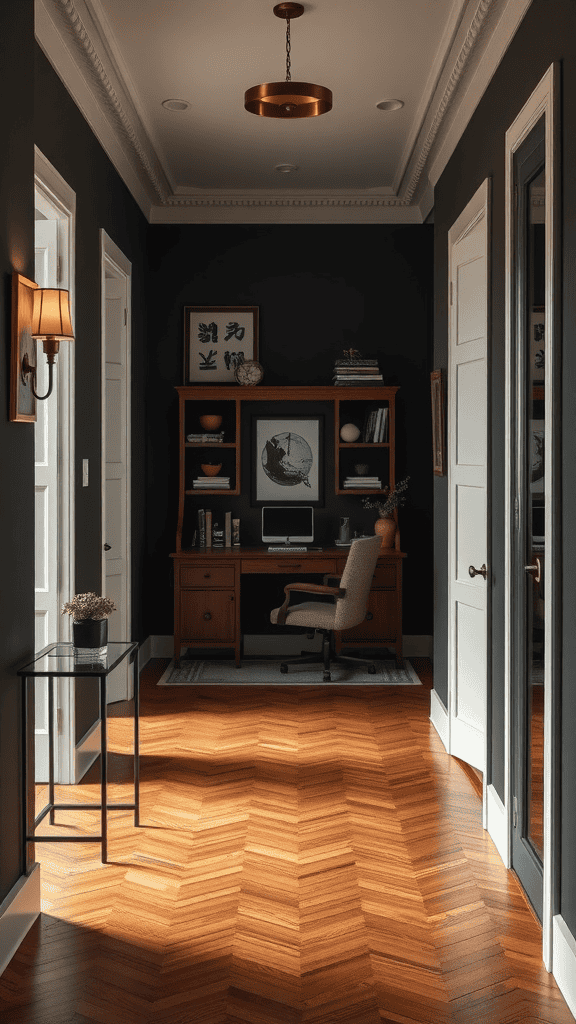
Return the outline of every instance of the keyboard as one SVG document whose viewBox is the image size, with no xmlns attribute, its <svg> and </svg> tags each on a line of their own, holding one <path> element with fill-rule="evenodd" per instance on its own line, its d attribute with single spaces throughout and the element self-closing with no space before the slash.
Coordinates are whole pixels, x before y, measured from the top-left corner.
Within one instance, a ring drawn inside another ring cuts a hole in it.
<svg viewBox="0 0 576 1024">
<path fill-rule="evenodd" d="M 307 552 L 308 548 L 305 546 L 300 546 L 292 545 L 290 546 L 284 545 L 280 546 L 269 546 L 267 550 L 270 553 L 284 553 L 289 554 L 302 553 Z"/>
</svg>

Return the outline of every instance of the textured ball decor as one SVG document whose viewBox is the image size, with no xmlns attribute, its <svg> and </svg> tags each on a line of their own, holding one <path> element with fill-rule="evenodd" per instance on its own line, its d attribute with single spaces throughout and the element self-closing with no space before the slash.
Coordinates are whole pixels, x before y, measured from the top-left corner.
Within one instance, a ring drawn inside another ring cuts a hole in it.
<svg viewBox="0 0 576 1024">
<path fill-rule="evenodd" d="M 341 440 L 347 443 L 353 443 L 360 437 L 360 430 L 354 423 L 347 423 L 342 426 L 340 432 Z"/>
</svg>

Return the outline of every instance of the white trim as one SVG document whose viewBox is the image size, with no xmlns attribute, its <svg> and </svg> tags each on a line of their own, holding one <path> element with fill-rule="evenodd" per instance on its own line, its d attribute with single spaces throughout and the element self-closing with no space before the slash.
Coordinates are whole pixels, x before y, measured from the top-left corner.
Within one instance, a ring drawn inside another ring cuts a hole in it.
<svg viewBox="0 0 576 1024">
<path fill-rule="evenodd" d="M 2 974 L 17 951 L 29 930 L 41 912 L 40 879 L 40 865 L 36 863 L 29 874 L 21 876 L 0 905 L 0 974 Z"/>
<path fill-rule="evenodd" d="M 504 570 L 505 592 L 505 798 L 511 831 L 512 775 L 513 754 L 512 717 L 513 682 L 512 677 L 512 629 L 513 599 L 512 576 L 514 533 L 514 504 L 515 482 L 511 473 L 514 465 L 513 390 L 517 385 L 515 365 L 513 361 L 514 346 L 512 333 L 514 320 L 514 235 L 513 165 L 514 155 L 541 117 L 545 115 L 545 146 L 546 180 L 545 215 L 546 230 L 545 251 L 550 258 L 546 260 L 545 301 L 547 310 L 554 311 L 554 283 L 557 272 L 555 257 L 558 234 L 557 216 L 555 204 L 558 200 L 558 155 L 557 135 L 559 128 L 558 100 L 559 92 L 559 69 L 557 64 L 552 64 L 506 133 L 506 239 L 505 248 L 506 302 L 505 487 L 505 561 Z M 554 739 L 552 729 L 553 716 L 552 691 L 553 667 L 553 623 L 558 613 L 553 600 L 553 572 L 545 573 L 545 634 L 548 639 L 545 649 L 544 768 L 544 785 L 543 928 L 543 960 L 549 971 L 552 963 L 552 880 L 555 852 L 551 813 L 553 805 L 552 781 Z M 546 480 L 545 511 L 545 548 L 553 552 L 551 509 L 556 482 L 554 478 L 554 450 L 559 441 L 557 419 L 549 414 L 546 424 L 545 445 Z M 545 406 L 549 410 L 554 409 L 553 394 L 555 371 L 554 316 L 548 314 L 545 319 Z"/>
<path fill-rule="evenodd" d="M 430 697 L 430 720 L 435 729 L 447 752 L 449 751 L 449 718 L 447 710 L 435 690 L 432 690 Z"/>
<path fill-rule="evenodd" d="M 76 784 L 80 783 L 85 774 L 100 754 L 101 750 L 101 723 L 99 718 L 87 731 L 75 747 L 74 780 Z"/>
<path fill-rule="evenodd" d="M 75 590 L 75 429 L 75 342 L 61 347 L 58 359 L 57 386 L 59 390 L 58 467 L 59 537 L 58 569 L 59 603 L 70 600 Z M 75 324 L 75 263 L 76 193 L 38 148 L 34 145 L 35 191 L 42 197 L 47 209 L 52 209 L 57 216 L 60 252 L 63 256 L 61 268 L 60 285 L 69 289 L 72 323 Z M 61 709 L 64 727 L 57 735 L 57 755 L 58 779 L 63 785 L 72 781 L 72 748 L 74 732 L 74 679 L 59 678 L 56 705 Z M 58 615 L 59 632 L 58 639 L 64 641 L 70 638 L 70 617 Z"/>
<path fill-rule="evenodd" d="M 506 809 L 493 785 L 491 783 L 486 789 L 486 828 L 506 868 L 510 868 L 509 836 L 508 819 Z"/>
<path fill-rule="evenodd" d="M 572 934 L 561 915 L 556 915 L 553 919 L 553 975 L 572 1015 L 576 1018 L 576 939 Z"/>
</svg>

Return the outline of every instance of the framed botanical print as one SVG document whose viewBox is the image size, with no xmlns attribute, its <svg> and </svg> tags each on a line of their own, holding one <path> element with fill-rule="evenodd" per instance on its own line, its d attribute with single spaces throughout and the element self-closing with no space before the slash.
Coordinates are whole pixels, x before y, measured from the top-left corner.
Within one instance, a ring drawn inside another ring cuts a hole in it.
<svg viewBox="0 0 576 1024">
<path fill-rule="evenodd" d="M 241 362 L 258 359 L 258 307 L 202 306 L 184 306 L 184 384 L 236 384 L 235 371 Z"/>
<path fill-rule="evenodd" d="M 322 416 L 277 416 L 264 415 L 252 417 L 252 504 L 282 504 L 291 503 L 320 505 L 322 498 Z"/>
</svg>

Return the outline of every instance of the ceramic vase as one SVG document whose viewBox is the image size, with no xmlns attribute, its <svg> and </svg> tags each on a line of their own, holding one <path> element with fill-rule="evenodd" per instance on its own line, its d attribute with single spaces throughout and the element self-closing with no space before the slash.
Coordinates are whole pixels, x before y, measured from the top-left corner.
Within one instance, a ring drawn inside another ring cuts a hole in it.
<svg viewBox="0 0 576 1024">
<path fill-rule="evenodd" d="M 108 631 L 108 619 L 96 620 L 91 618 L 79 621 L 72 621 L 74 655 L 76 660 L 93 660 L 103 656 L 107 653 Z"/>
<path fill-rule="evenodd" d="M 392 548 L 394 544 L 396 532 L 396 523 L 393 517 L 389 516 L 385 517 L 381 517 L 375 521 L 374 532 L 381 536 L 381 548 Z"/>
</svg>

